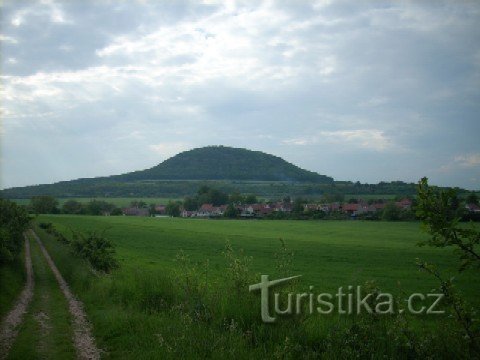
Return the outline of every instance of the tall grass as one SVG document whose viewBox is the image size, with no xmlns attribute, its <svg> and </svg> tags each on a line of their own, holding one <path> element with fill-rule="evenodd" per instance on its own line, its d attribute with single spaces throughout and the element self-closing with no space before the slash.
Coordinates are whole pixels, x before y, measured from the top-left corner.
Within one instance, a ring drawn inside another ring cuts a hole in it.
<svg viewBox="0 0 480 360">
<path fill-rule="evenodd" d="M 10 311 L 24 286 L 26 280 L 24 256 L 24 250 L 12 261 L 4 264 L 0 264 L 0 319 L 3 319 L 7 312 Z"/>
</svg>

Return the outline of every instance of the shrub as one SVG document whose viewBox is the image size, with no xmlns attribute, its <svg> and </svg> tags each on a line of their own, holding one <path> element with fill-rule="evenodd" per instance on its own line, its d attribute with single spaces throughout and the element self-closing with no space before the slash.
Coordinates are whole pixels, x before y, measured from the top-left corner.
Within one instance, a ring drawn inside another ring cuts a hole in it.
<svg viewBox="0 0 480 360">
<path fill-rule="evenodd" d="M 13 261 L 20 251 L 22 244 L 22 235 L 24 230 L 26 230 L 30 220 L 28 214 L 24 208 L 8 200 L 0 199 L 0 264 L 7 262 Z"/>
<path fill-rule="evenodd" d="M 94 269 L 108 273 L 112 270 L 118 267 L 118 263 L 114 257 L 115 252 L 114 247 L 110 240 L 104 237 L 103 234 L 98 234 L 95 232 L 91 232 L 86 235 L 79 233 L 74 233 L 72 242 L 71 243 L 74 253 L 88 260 L 91 265 Z"/>
</svg>

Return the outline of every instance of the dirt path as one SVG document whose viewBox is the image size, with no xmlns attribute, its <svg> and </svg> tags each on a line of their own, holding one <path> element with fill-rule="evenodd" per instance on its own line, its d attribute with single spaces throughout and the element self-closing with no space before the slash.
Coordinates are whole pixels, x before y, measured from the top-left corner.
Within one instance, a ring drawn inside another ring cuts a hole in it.
<svg viewBox="0 0 480 360">
<path fill-rule="evenodd" d="M 91 331 L 91 326 L 84 311 L 82 302 L 76 299 L 71 292 L 68 285 L 60 273 L 43 244 L 33 230 L 31 230 L 31 234 L 36 240 L 45 258 L 57 281 L 63 294 L 67 300 L 70 312 L 73 319 L 73 340 L 78 359 L 100 359 L 100 351 L 96 346 Z"/>
<path fill-rule="evenodd" d="M 14 307 L 7 315 L 0 328 L 0 359 L 5 359 L 18 333 L 18 327 L 22 321 L 33 296 L 34 282 L 33 271 L 30 250 L 30 244 L 26 235 L 24 235 L 25 239 L 25 262 L 27 278 L 26 284 L 21 294 Z"/>
</svg>

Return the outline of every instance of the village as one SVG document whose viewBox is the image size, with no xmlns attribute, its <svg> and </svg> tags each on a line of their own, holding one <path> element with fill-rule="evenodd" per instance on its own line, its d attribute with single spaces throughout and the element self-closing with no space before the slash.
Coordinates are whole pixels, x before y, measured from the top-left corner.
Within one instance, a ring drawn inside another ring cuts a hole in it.
<svg viewBox="0 0 480 360">
<path fill-rule="evenodd" d="M 309 203 L 301 204 L 302 208 L 298 209 L 298 205 L 293 202 L 273 202 L 232 205 L 240 218 L 261 218 L 268 217 L 277 213 L 282 213 L 289 214 L 293 212 L 314 213 L 320 212 L 327 214 L 335 213 L 347 215 L 353 218 L 361 215 L 370 214 L 374 214 L 382 211 L 389 202 L 385 200 L 381 200 L 377 202 L 367 202 L 359 199 L 356 203 L 333 202 L 329 203 Z M 179 216 L 185 218 L 211 218 L 224 217 L 227 209 L 231 205 L 224 205 L 214 206 L 213 204 L 205 203 L 200 206 L 198 210 L 187 210 L 180 206 Z M 155 205 L 153 215 L 152 209 L 137 206 L 122 208 L 123 215 L 130 216 L 158 216 L 156 217 L 169 216 L 166 205 Z M 400 210 L 408 211 L 412 209 L 412 200 L 406 198 L 392 203 Z"/>
</svg>

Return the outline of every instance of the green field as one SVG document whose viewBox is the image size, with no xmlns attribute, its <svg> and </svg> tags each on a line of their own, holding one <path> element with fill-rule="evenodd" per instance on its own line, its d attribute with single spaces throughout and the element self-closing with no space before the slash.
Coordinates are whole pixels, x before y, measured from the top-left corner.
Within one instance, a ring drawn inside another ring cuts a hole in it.
<svg viewBox="0 0 480 360">
<path fill-rule="evenodd" d="M 87 203 L 93 200 L 105 201 L 113 204 L 119 207 L 126 207 L 130 205 L 132 201 L 142 201 L 149 205 L 154 204 L 158 205 L 161 204 L 167 204 L 169 201 L 180 200 L 175 198 L 160 198 L 142 197 L 138 198 L 118 197 L 80 197 L 78 198 L 57 198 L 60 206 L 62 206 L 66 201 L 70 200 L 74 200 L 83 203 Z M 15 202 L 20 205 L 27 205 L 30 203 L 30 199 L 11 199 Z"/>
<path fill-rule="evenodd" d="M 68 228 L 79 230 L 107 230 L 107 237 L 114 241 L 123 271 L 142 268 L 160 272 L 175 267 L 174 258 L 181 249 L 196 261 L 209 260 L 214 274 L 221 276 L 225 262 L 222 252 L 228 240 L 235 248 L 244 250 L 245 254 L 252 257 L 252 270 L 259 274 L 270 274 L 274 272 L 274 254 L 280 250 L 280 238 L 285 240 L 289 249 L 295 251 L 292 273 L 303 275 L 303 282 L 330 290 L 339 286 L 360 284 L 368 280 L 376 280 L 382 289 L 395 291 L 398 287 L 411 291 L 426 291 L 435 283 L 424 274 L 419 273 L 415 265 L 415 258 L 421 258 L 433 262 L 443 269 L 449 269 L 448 275 L 456 273 L 457 262 L 451 255 L 451 250 L 434 249 L 415 245 L 427 236 L 420 231 L 420 223 L 404 222 L 406 223 L 345 221 L 253 221 L 123 217 L 57 216 L 40 216 L 38 221 L 51 222 L 68 234 Z M 458 280 L 467 293 L 479 289 L 480 281 L 465 275 Z M 476 289 L 466 286 L 473 281 L 477 285 Z"/>
<path fill-rule="evenodd" d="M 231 266 L 224 255 L 227 240 L 236 251 L 237 265 L 246 257 L 251 257 L 248 274 L 248 283 L 260 282 L 260 274 L 269 274 L 273 279 L 288 275 L 303 275 L 295 287 L 295 292 L 309 291 L 309 285 L 315 286 L 314 292 L 336 292 L 338 287 L 357 286 L 373 280 L 382 291 L 393 293 L 397 297 L 414 292 L 427 293 L 439 284 L 429 275 L 419 271 L 414 260 L 418 258 L 437 264 L 444 277 L 455 276 L 457 285 L 472 305 L 479 306 L 480 281 L 474 272 L 457 273 L 458 262 L 450 250 L 416 246 L 417 242 L 427 236 L 420 231 L 420 223 L 404 223 L 341 221 L 246 221 L 70 216 L 38 216 L 37 222 L 51 222 L 68 237 L 71 229 L 85 231 L 106 229 L 106 236 L 114 242 L 121 268 L 106 276 L 94 276 L 83 261 L 72 257 L 67 247 L 42 231 L 38 231 L 63 274 L 74 290 L 85 303 L 99 345 L 113 358 L 203 357 L 276 358 L 279 352 L 285 351 L 288 358 L 307 353 L 312 358 L 321 355 L 328 358 L 336 358 L 339 350 L 332 347 L 351 337 L 348 329 L 360 320 L 346 316 L 313 314 L 307 317 L 282 318 L 274 325 L 262 324 L 260 317 L 260 299 L 258 294 L 249 293 L 246 285 L 239 287 L 235 285 L 243 266 Z M 347 357 L 359 346 L 364 346 L 386 356 L 398 355 L 398 345 L 386 335 L 375 334 L 397 323 L 389 318 L 365 327 L 373 344 L 348 346 L 341 352 Z M 451 319 L 412 315 L 409 321 L 414 332 L 425 334 L 437 327 L 448 331 Z M 278 270 L 275 253 L 281 253 L 280 238 L 284 239 L 288 249 L 294 251 L 292 265 L 285 274 Z M 445 345 L 443 330 L 436 330 L 436 336 L 428 346 L 438 353 Z M 461 350 L 462 345 L 452 341 L 448 346 L 448 355 Z M 182 252 L 189 260 L 179 261 L 178 256 Z"/>
</svg>

